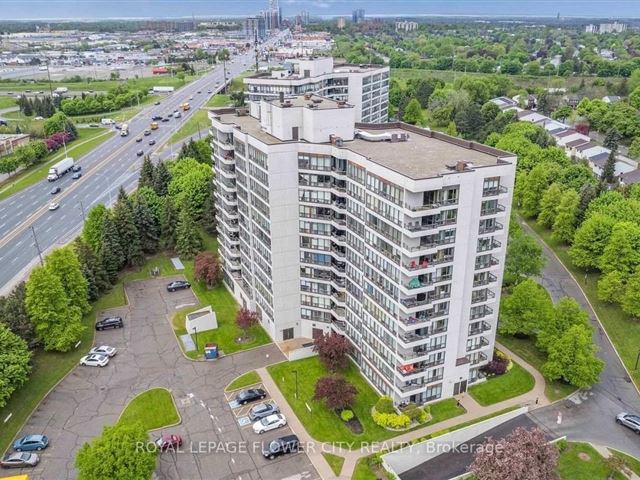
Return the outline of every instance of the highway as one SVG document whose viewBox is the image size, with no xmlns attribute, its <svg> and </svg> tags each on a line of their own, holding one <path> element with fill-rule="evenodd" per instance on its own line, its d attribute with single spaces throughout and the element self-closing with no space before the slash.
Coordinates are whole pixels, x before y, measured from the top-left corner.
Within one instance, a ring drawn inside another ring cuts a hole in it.
<svg viewBox="0 0 640 480">
<path fill-rule="evenodd" d="M 108 206 L 114 201 L 121 185 L 128 191 L 135 189 L 143 157 L 137 157 L 136 152 L 141 150 L 155 158 L 168 158 L 169 148 L 159 151 L 177 129 L 223 87 L 223 68 L 221 64 L 207 74 L 160 100 L 160 105 L 150 105 L 129 121 L 129 137 L 120 137 L 119 132 L 83 157 L 74 159 L 82 168 L 82 178 L 73 181 L 70 173 L 55 182 L 42 181 L 0 202 L 0 294 L 7 294 L 39 261 L 36 241 L 43 255 L 51 249 L 69 242 L 78 234 L 82 227 L 84 214 L 95 204 L 102 203 Z M 227 80 L 251 68 L 254 62 L 253 51 L 233 58 L 226 63 Z M 148 128 L 153 115 L 167 116 L 187 100 L 192 108 L 183 114 L 181 118 L 159 123 L 160 127 L 149 136 L 143 136 L 144 130 Z M 60 208 L 49 212 L 48 205 L 54 201 L 60 204 Z M 49 194 L 53 186 L 61 186 L 62 192 L 55 195 Z M 134 140 L 141 135 L 144 141 L 138 143 Z M 150 139 L 157 140 L 153 147 L 149 146 Z M 267 41 L 272 44 L 278 37 Z"/>
</svg>

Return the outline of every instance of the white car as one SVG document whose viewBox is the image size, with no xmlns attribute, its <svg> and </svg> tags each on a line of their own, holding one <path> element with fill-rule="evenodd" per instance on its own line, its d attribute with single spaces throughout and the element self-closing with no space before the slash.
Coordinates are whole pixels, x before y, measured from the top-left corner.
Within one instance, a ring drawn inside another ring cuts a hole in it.
<svg viewBox="0 0 640 480">
<path fill-rule="evenodd" d="M 59 208 L 59 204 L 55 202 L 51 202 L 53 203 L 50 203 L 48 209 L 51 211 L 57 210 Z"/>
<path fill-rule="evenodd" d="M 97 346 L 92 348 L 89 352 L 90 355 L 95 354 L 109 357 L 113 357 L 117 352 L 117 349 L 113 347 L 105 345 L 100 345 L 102 346 Z"/>
<path fill-rule="evenodd" d="M 285 417 L 281 414 L 275 414 L 264 418 L 258 421 L 253 424 L 253 429 L 255 433 L 259 434 L 285 426 L 287 423 Z"/>
<path fill-rule="evenodd" d="M 110 359 L 106 356 L 97 354 L 91 354 L 81 358 L 80 365 L 87 366 L 99 367 L 103 367 L 107 365 Z"/>
</svg>

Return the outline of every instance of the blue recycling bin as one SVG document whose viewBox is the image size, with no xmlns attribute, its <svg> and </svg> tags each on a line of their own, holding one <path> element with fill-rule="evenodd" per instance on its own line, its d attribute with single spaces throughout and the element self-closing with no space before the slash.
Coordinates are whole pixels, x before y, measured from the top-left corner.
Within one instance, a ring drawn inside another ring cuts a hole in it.
<svg viewBox="0 0 640 480">
<path fill-rule="evenodd" d="M 218 349 L 217 344 L 211 343 L 209 343 L 205 345 L 204 351 L 205 359 L 214 359 L 218 358 Z"/>
</svg>

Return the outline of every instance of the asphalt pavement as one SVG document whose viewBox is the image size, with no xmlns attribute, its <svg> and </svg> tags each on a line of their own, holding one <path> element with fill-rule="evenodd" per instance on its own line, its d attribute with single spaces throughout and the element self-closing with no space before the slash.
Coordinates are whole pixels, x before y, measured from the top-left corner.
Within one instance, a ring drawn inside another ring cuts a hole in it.
<svg viewBox="0 0 640 480">
<path fill-rule="evenodd" d="M 82 167 L 83 177 L 74 181 L 69 174 L 54 182 L 42 181 L 0 202 L 0 294 L 7 294 L 39 261 L 38 249 L 44 254 L 51 249 L 71 241 L 82 228 L 84 214 L 95 204 L 102 203 L 108 206 L 114 201 L 121 186 L 128 191 L 135 189 L 142 159 L 135 154 L 140 149 L 153 158 L 162 148 L 161 157 L 167 157 L 167 149 L 163 147 L 174 132 L 223 87 L 223 68 L 221 64 L 212 71 L 160 100 L 160 104 L 147 107 L 128 122 L 130 134 L 126 137 L 115 135 L 87 154 L 74 160 Z M 191 109 L 183 114 L 181 118 L 159 123 L 160 127 L 140 143 L 134 141 L 148 128 L 153 115 L 167 116 L 186 101 L 190 103 Z M 231 79 L 251 67 L 253 63 L 252 53 L 235 57 L 226 63 L 227 79 Z M 62 192 L 54 196 L 49 193 L 53 186 L 61 186 Z M 60 203 L 59 210 L 49 211 L 48 206 L 53 201 Z M 148 145 L 149 139 L 155 139 L 157 144 L 152 147 Z"/>
</svg>

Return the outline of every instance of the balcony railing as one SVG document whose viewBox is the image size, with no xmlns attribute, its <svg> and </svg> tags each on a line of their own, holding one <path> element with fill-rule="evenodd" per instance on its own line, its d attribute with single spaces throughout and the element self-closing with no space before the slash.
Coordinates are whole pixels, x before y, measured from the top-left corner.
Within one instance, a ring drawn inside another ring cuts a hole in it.
<svg viewBox="0 0 640 480">
<path fill-rule="evenodd" d="M 489 244 L 485 245 L 479 245 L 477 248 L 477 253 L 479 253 L 489 251 L 501 247 L 501 242 L 497 240 L 493 239 Z"/>
<path fill-rule="evenodd" d="M 495 205 L 495 206 L 482 209 L 481 210 L 481 216 L 485 216 L 494 214 L 505 211 L 505 206 L 504 206 L 500 204 Z"/>
<path fill-rule="evenodd" d="M 477 335 L 490 330 L 491 329 L 491 325 L 487 322 L 486 321 L 482 321 L 478 327 L 470 327 L 469 330 L 469 336 L 472 336 Z"/>
<path fill-rule="evenodd" d="M 476 365 L 487 360 L 488 357 L 487 356 L 484 352 L 478 352 L 476 355 L 474 360 L 471 360 L 470 364 L 472 365 Z"/>
<path fill-rule="evenodd" d="M 492 291 L 487 289 L 483 291 L 484 293 L 483 295 L 472 295 L 472 298 L 471 303 L 474 304 L 484 302 L 489 300 L 495 298 L 495 293 Z M 482 292 L 482 291 L 478 291 L 478 292 Z M 475 291 L 474 294 L 476 293 Z"/>
<path fill-rule="evenodd" d="M 467 346 L 467 352 L 469 352 L 477 350 L 489 345 L 489 341 L 484 337 L 480 337 L 479 341 L 476 342 L 471 345 Z"/>
<path fill-rule="evenodd" d="M 444 364 L 444 358 L 426 363 L 421 363 L 417 365 L 413 364 L 407 365 L 401 365 L 397 366 L 397 370 L 404 376 L 413 375 L 417 373 L 421 373 L 431 368 Z"/>
<path fill-rule="evenodd" d="M 497 281 L 497 277 L 490 273 L 484 277 L 480 280 L 477 280 L 473 282 L 473 288 L 486 285 L 493 283 Z"/>
<path fill-rule="evenodd" d="M 439 239 L 435 240 L 429 243 L 425 243 L 418 246 L 410 246 L 407 244 L 403 244 L 403 248 L 408 251 L 419 251 L 434 248 L 440 245 L 445 245 L 455 243 L 455 238 L 451 237 L 445 237 L 447 238 Z"/>
<path fill-rule="evenodd" d="M 440 202 L 428 204 L 418 205 L 411 205 L 407 203 L 404 204 L 404 208 L 413 212 L 417 212 L 421 211 L 437 209 L 443 206 L 454 205 L 458 203 L 458 198 L 450 200 L 445 200 Z"/>
<path fill-rule="evenodd" d="M 492 308 L 485 305 L 482 309 L 479 309 L 479 311 L 471 314 L 470 316 L 470 320 L 476 320 L 490 315 L 494 312 Z"/>
<path fill-rule="evenodd" d="M 405 318 L 401 316 L 399 317 L 401 322 L 406 325 L 409 326 L 415 325 L 424 322 L 432 320 L 432 319 L 442 317 L 448 315 L 449 312 L 447 308 L 446 310 L 435 311 L 431 310 L 425 311 L 428 313 L 422 313 L 419 315 L 413 316 L 409 316 Z"/>
<path fill-rule="evenodd" d="M 486 225 L 481 225 L 479 228 L 479 234 L 483 234 L 490 233 L 500 230 L 502 230 L 504 227 L 501 223 L 497 222 L 492 223 L 494 224 Z"/>
<path fill-rule="evenodd" d="M 476 270 L 480 270 L 486 268 L 487 268 L 498 265 L 500 261 L 496 258 L 492 256 L 490 260 L 491 261 L 476 262 L 475 267 Z"/>
<path fill-rule="evenodd" d="M 501 194 L 505 193 L 508 191 L 507 187 L 500 185 L 499 186 L 487 188 L 483 189 L 483 197 L 495 196 Z"/>
</svg>

